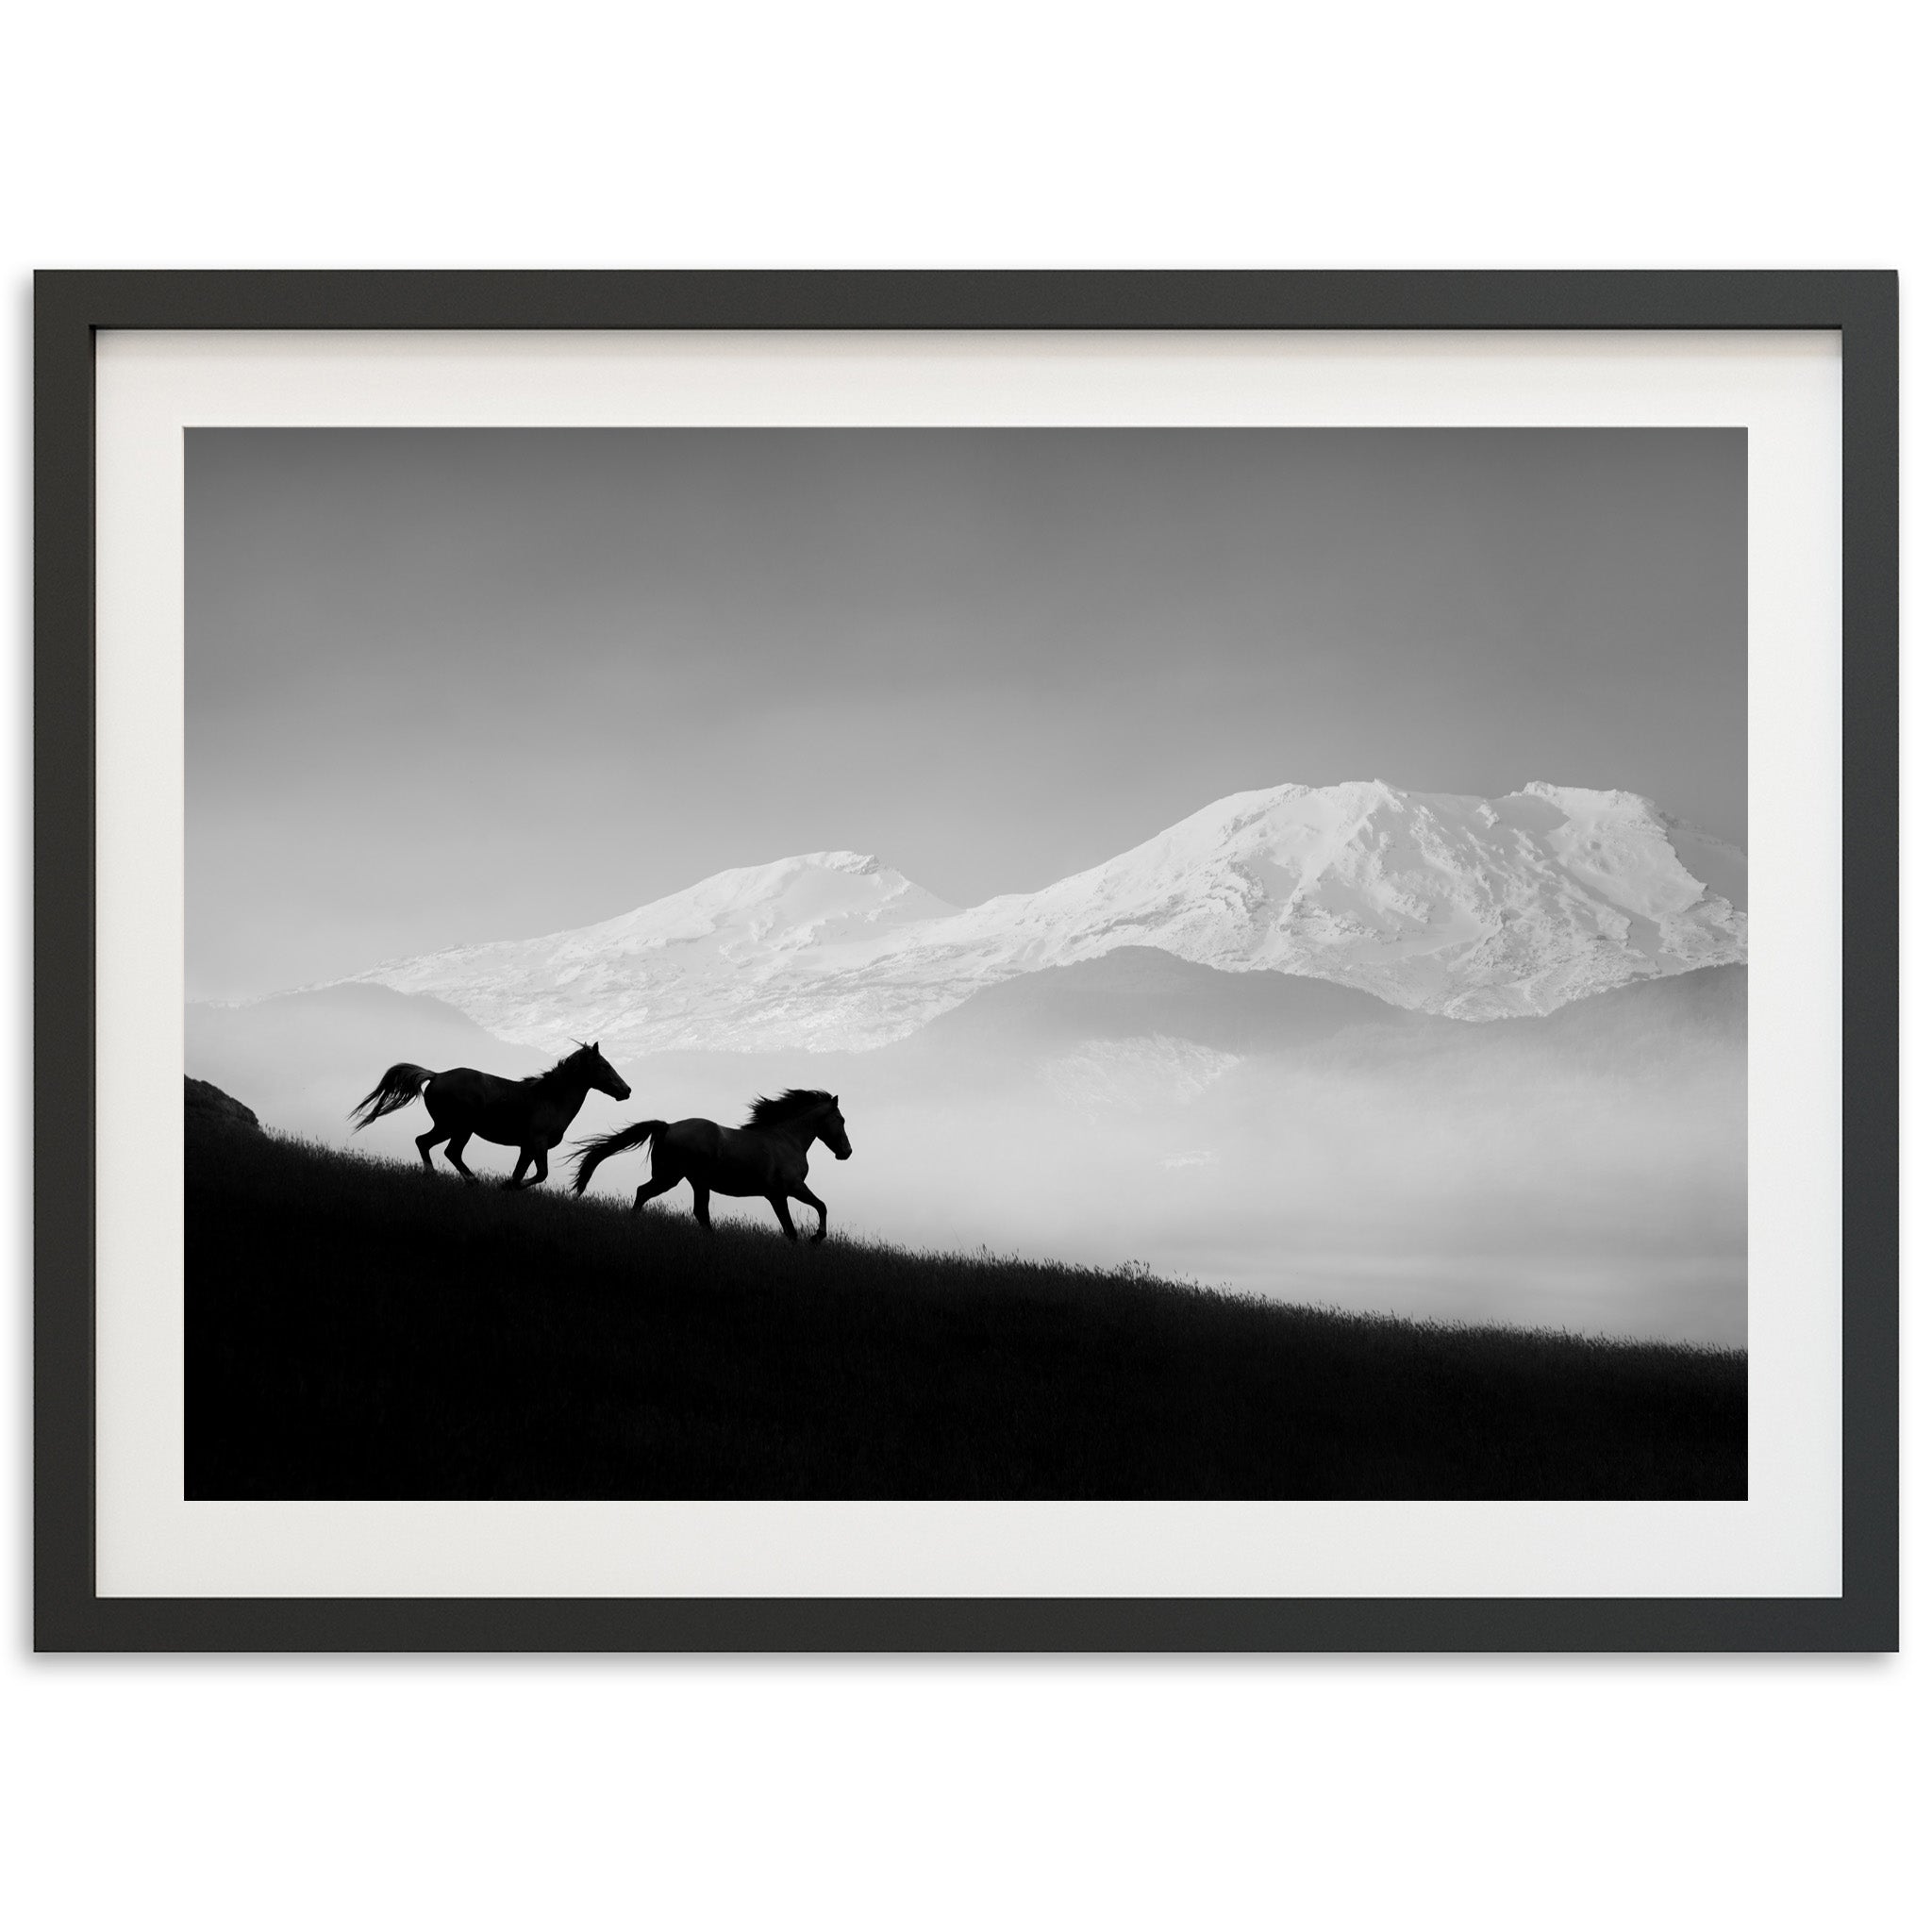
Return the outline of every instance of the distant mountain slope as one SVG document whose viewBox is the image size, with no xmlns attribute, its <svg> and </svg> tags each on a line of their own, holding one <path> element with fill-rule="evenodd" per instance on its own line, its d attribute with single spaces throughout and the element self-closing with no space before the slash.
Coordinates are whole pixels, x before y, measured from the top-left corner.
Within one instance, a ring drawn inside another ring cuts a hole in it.
<svg viewBox="0 0 1932 1932">
<path fill-rule="evenodd" d="M 191 1002 L 187 1009 L 189 1059 L 261 1052 L 297 1055 L 323 1064 L 339 1065 L 341 1049 L 388 1051 L 391 1059 L 407 1058 L 436 1065 L 471 1063 L 464 1057 L 478 1054 L 506 1074 L 535 1071 L 549 1063 L 541 1052 L 496 1038 L 454 1006 L 430 996 L 407 994 L 380 985 L 350 983 L 237 1003 Z"/>
<path fill-rule="evenodd" d="M 1129 947 L 1091 961 L 1024 974 L 976 994 L 889 1051 L 888 1058 L 924 1056 L 1038 1057 L 1093 1042 L 1154 1039 L 1185 1041 L 1241 1058 L 1286 1054 L 1331 1064 L 1337 1059 L 1417 1064 L 1445 1056 L 1474 1057 L 1492 1065 L 1525 1056 L 1609 1073 L 1676 1054 L 1731 1056 L 1741 1069 L 1746 1039 L 1746 966 L 1703 967 L 1574 1001 L 1548 1016 L 1529 1016 L 1477 1028 L 1438 1016 L 1400 1009 L 1355 989 L 1283 974 L 1225 972 L 1187 962 L 1150 948 Z"/>
<path fill-rule="evenodd" d="M 980 991 L 913 1034 L 897 1051 L 1049 1052 L 1090 1041 L 1158 1037 L 1193 1042 L 1226 1054 L 1252 1055 L 1303 1046 L 1366 1024 L 1391 1025 L 1405 1034 L 1435 1028 L 1462 1031 L 1456 1022 L 1398 1009 L 1364 991 L 1318 979 L 1269 972 L 1236 973 L 1200 965 L 1150 947 L 1127 945 L 1095 959 L 1027 973 Z"/>
<path fill-rule="evenodd" d="M 1658 1091 L 1716 1080 L 1741 1104 L 1746 1070 L 1746 967 L 1724 965 L 1624 987 L 1573 1003 L 1555 1012 L 1474 1028 L 1443 1024 L 1419 1032 L 1377 1024 L 1347 1029 L 1291 1056 L 1257 1056 L 1251 1063 L 1257 1076 L 1291 1058 L 1309 1068 L 1374 1077 L 1396 1091 L 1444 1078 L 1474 1080 L 1491 1091 L 1513 1091 L 1527 1106 L 1554 1081 L 1635 1082 Z"/>
<path fill-rule="evenodd" d="M 501 1038 L 548 1048 L 571 1037 L 598 1038 L 621 1055 L 684 1050 L 866 1050 L 905 1037 L 991 986 L 1137 946 L 1225 972 L 1288 974 L 1354 988 L 1391 1006 L 1474 1022 L 1541 1014 L 1625 983 L 1744 960 L 1743 854 L 1681 825 L 1635 794 L 1534 784 L 1498 800 L 1399 791 L 1377 781 L 1317 789 L 1290 785 L 1226 797 L 1118 858 L 1041 890 L 956 910 L 874 858 L 841 850 L 726 873 L 609 922 L 544 938 L 465 947 L 374 967 L 359 979 L 443 1000 Z"/>
<path fill-rule="evenodd" d="M 852 852 L 824 852 L 724 873 L 615 919 L 539 939 L 466 946 L 372 969 L 359 979 L 444 999 L 502 1038 L 526 1042 L 593 1036 L 629 1052 L 791 1045 L 834 1049 L 907 1032 L 938 1008 L 923 987 L 896 1002 L 890 988 L 874 988 L 861 998 L 868 1023 L 856 1040 L 836 989 L 858 979 L 900 935 L 943 923 L 958 911 L 873 858 Z"/>
<path fill-rule="evenodd" d="M 1691 1042 L 1731 1048 L 1741 1055 L 1747 1040 L 1748 970 L 1743 964 L 1707 967 L 1656 980 L 1630 984 L 1571 1005 L 1531 1023 L 1532 1030 L 1542 1037 L 1615 1057 L 1643 1051 L 1668 1051 Z"/>
<path fill-rule="evenodd" d="M 343 1138 L 349 1108 L 389 1065 L 407 1059 L 437 1070 L 464 1064 L 517 1078 L 541 1070 L 560 1056 L 496 1039 L 455 1008 L 433 998 L 404 994 L 382 986 L 350 984 L 235 1005 L 191 1004 L 186 1011 L 185 1072 L 231 1092 L 259 1096 L 264 1119 L 272 1126 L 330 1141 Z M 401 1125 L 384 1122 L 365 1140 L 406 1152 Z M 419 1110 L 410 1112 L 408 1132 L 422 1132 L 425 1122 Z"/>
</svg>

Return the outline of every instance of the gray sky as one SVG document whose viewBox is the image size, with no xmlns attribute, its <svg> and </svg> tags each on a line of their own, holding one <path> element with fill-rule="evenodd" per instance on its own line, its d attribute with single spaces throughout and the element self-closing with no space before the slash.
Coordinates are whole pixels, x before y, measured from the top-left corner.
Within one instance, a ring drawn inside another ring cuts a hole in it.
<svg viewBox="0 0 1932 1932">
<path fill-rule="evenodd" d="M 1498 794 L 1531 780 L 1637 790 L 1720 837 L 1745 840 L 1745 483 L 1741 430 L 191 430 L 187 466 L 189 995 L 231 997 L 342 974 L 395 955 L 591 923 L 732 867 L 831 846 L 871 851 L 955 904 L 1038 887 L 1126 848 L 1216 797 L 1245 787 L 1379 777 L 1405 789 Z"/>
</svg>

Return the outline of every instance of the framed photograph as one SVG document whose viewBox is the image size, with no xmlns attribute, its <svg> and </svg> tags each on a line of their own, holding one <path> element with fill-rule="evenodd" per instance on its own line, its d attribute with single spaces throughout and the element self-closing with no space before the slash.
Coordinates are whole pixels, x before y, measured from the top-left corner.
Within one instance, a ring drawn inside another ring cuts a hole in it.
<svg viewBox="0 0 1932 1932">
<path fill-rule="evenodd" d="M 46 1650 L 1884 1650 L 1897 1643 L 1896 282 L 1889 274 L 55 274 L 37 281 L 36 1643 Z"/>
</svg>

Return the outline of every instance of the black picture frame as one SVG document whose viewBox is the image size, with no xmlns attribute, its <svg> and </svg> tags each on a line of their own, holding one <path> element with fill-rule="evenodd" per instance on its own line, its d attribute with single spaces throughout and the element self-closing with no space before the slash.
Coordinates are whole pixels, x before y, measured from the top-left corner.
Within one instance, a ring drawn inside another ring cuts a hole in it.
<svg viewBox="0 0 1932 1932">
<path fill-rule="evenodd" d="M 1890 272 L 1151 273 L 58 272 L 35 278 L 35 838 L 34 1637 L 46 1651 L 1884 1651 L 1898 1646 L 1897 864 L 1898 424 L 1897 277 Z M 97 1597 L 94 1583 L 94 342 L 100 330 L 1826 330 L 1841 339 L 1844 822 L 1842 1594 L 1836 1598 L 131 1599 Z"/>
</svg>

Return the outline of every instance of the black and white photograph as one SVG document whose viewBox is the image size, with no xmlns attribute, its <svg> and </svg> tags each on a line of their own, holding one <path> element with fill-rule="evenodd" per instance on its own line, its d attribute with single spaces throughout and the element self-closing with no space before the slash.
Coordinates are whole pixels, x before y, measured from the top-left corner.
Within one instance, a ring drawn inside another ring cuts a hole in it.
<svg viewBox="0 0 1932 1932">
<path fill-rule="evenodd" d="M 186 436 L 187 1490 L 192 1498 L 1742 1498 L 1746 1493 L 1746 448 L 1741 429 L 1711 428 L 192 428 Z"/>
<path fill-rule="evenodd" d="M 785 8 L 108 5 L 10 21 L 11 505 L 12 812 L 8 1157 L 13 1645 L 0 1677 L 9 1916 L 31 1928 L 728 1928 L 1657 1932 L 1905 1926 L 1923 1914 L 1928 1624 L 1903 1502 L 1927 1490 L 1932 1324 L 1899 1319 L 1924 1262 L 1929 679 L 1902 649 L 1932 523 L 1898 513 L 1932 431 L 1923 84 L 1905 9 L 1202 7 Z"/>
</svg>

